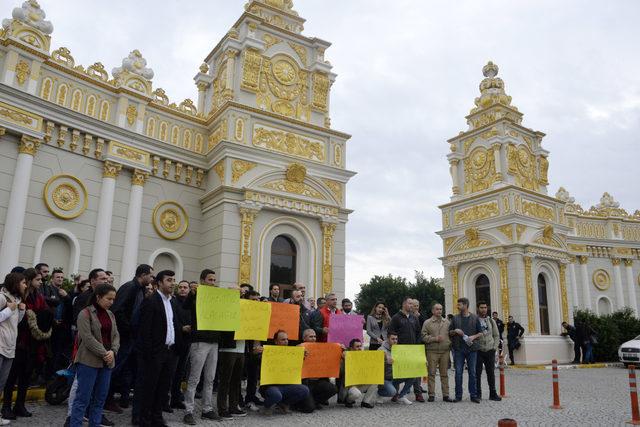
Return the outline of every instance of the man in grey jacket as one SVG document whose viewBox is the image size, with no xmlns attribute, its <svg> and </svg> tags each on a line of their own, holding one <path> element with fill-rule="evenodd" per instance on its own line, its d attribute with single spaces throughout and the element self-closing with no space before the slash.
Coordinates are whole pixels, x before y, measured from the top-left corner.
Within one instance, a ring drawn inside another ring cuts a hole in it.
<svg viewBox="0 0 640 427">
<path fill-rule="evenodd" d="M 495 354 L 498 349 L 500 340 L 500 335 L 497 324 L 488 314 L 488 304 L 482 300 L 477 303 L 477 313 L 481 326 L 482 334 L 477 341 L 479 345 L 476 368 L 477 388 L 477 394 L 480 399 L 482 397 L 481 386 L 482 371 L 484 366 L 487 372 L 487 378 L 490 394 L 489 400 L 500 401 L 502 400 L 496 392 L 495 385 Z"/>
</svg>

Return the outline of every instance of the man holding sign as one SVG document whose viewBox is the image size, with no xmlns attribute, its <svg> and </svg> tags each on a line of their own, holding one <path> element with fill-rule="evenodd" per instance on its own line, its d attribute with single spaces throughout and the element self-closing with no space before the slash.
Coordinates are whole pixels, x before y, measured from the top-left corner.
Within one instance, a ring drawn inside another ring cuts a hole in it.
<svg viewBox="0 0 640 427">
<path fill-rule="evenodd" d="M 308 355 L 305 359 L 302 372 L 303 382 L 310 390 L 310 396 L 305 400 L 304 409 L 310 412 L 316 409 L 321 409 L 322 405 L 327 405 L 330 398 L 337 394 L 337 389 L 335 385 L 329 381 L 329 377 L 337 378 L 339 375 L 340 361 L 342 356 L 342 349 L 339 344 L 323 343 L 316 343 L 316 332 L 312 329 L 306 329 L 303 333 L 303 344 L 299 344 L 306 349 Z"/>
<path fill-rule="evenodd" d="M 279 330 L 274 335 L 274 346 L 264 346 L 261 369 L 261 394 L 265 397 L 264 406 L 260 412 L 264 415 L 272 415 L 276 404 L 281 413 L 287 413 L 289 406 L 303 402 L 309 394 L 309 389 L 304 385 L 300 384 L 305 349 L 301 347 L 288 347 L 288 336 L 285 331 Z"/>
<path fill-rule="evenodd" d="M 199 325 L 196 311 L 198 294 L 198 288 L 205 287 L 216 287 L 216 273 L 208 268 L 201 272 L 199 285 L 195 287 L 184 302 L 184 308 L 191 311 L 192 341 L 190 349 L 190 369 L 185 397 L 185 414 L 182 422 L 188 425 L 196 425 L 193 413 L 195 405 L 195 392 L 202 373 L 204 373 L 203 383 L 202 418 L 213 420 L 221 420 L 213 408 L 212 388 L 217 366 L 218 356 L 218 343 L 220 335 L 219 331 L 205 330 Z"/>
<path fill-rule="evenodd" d="M 348 387 L 344 387 L 341 391 L 342 399 L 344 402 L 346 407 L 351 408 L 364 393 L 364 397 L 362 398 L 361 407 L 371 409 L 374 407 L 375 401 L 377 395 L 378 385 L 376 384 L 371 384 L 367 385 L 352 385 Z M 347 352 L 351 351 L 355 352 L 363 350 L 363 345 L 361 340 L 357 339 L 353 339 L 343 356 L 345 359 Z M 341 366 L 341 377 L 344 377 L 345 366 Z"/>
</svg>

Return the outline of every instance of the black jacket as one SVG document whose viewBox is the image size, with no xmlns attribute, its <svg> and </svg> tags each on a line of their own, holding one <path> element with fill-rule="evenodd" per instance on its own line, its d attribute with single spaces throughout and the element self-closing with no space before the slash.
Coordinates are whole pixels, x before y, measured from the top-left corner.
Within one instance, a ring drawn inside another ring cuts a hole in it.
<svg viewBox="0 0 640 427">
<path fill-rule="evenodd" d="M 180 328 L 181 341 L 180 342 L 180 347 L 189 347 L 191 340 L 191 334 L 187 332 L 183 332 L 182 329 L 183 326 L 191 325 L 191 311 L 184 308 L 184 303 L 187 297 L 174 296 L 171 301 L 174 308 L 174 312 L 179 320 Z"/>
<path fill-rule="evenodd" d="M 388 330 L 396 332 L 398 335 L 398 344 L 417 344 L 421 343 L 420 337 L 421 335 L 421 326 L 418 319 L 411 313 L 408 317 L 400 311 L 392 317 Z"/>
<path fill-rule="evenodd" d="M 509 323 L 507 323 L 507 337 L 509 341 L 513 341 L 519 338 L 523 335 L 525 331 L 523 327 L 518 323 L 514 321 L 515 322 Z"/>
<path fill-rule="evenodd" d="M 93 289 L 89 287 L 89 289 L 78 295 L 73 304 L 72 310 L 73 314 L 73 325 L 77 325 L 77 318 L 80 312 L 87 306 L 90 299 L 93 294 Z"/>
<path fill-rule="evenodd" d="M 142 301 L 140 317 L 140 327 L 138 332 L 136 344 L 143 357 L 149 357 L 166 348 L 166 343 L 167 327 L 171 327 L 174 329 L 175 339 L 173 348 L 176 353 L 182 339 L 180 322 L 173 305 L 171 305 L 173 314 L 173 324 L 167 326 L 167 318 L 162 298 L 158 292 L 155 292 Z"/>
<path fill-rule="evenodd" d="M 198 330 L 197 325 L 196 303 L 197 297 L 197 293 L 191 292 L 185 300 L 183 304 L 183 308 L 190 311 L 191 315 L 191 324 L 192 328 L 191 337 L 191 342 L 202 342 L 215 343 L 219 342 L 220 338 L 220 332 L 218 331 Z"/>
<path fill-rule="evenodd" d="M 134 320 L 134 311 L 141 308 L 136 306 L 136 300 L 140 305 L 144 299 L 145 287 L 134 278 L 134 279 L 122 285 L 117 292 L 115 301 L 111 310 L 115 317 L 121 340 L 125 342 L 136 337 L 139 321 Z"/>
</svg>

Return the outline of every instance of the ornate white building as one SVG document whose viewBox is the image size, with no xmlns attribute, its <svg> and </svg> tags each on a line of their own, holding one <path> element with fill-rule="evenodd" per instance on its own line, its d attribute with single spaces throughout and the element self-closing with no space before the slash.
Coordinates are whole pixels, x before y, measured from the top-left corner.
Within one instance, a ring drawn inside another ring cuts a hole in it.
<svg viewBox="0 0 640 427">
<path fill-rule="evenodd" d="M 553 198 L 547 194 L 548 152 L 540 145 L 544 134 L 522 126 L 522 115 L 505 92 L 503 81 L 497 77 L 498 67 L 490 61 L 483 69 L 484 79 L 479 86 L 481 94 L 467 118 L 468 129 L 448 141 L 450 148 L 448 157 L 453 184 L 451 202 L 441 206 L 444 229 L 438 233 L 443 239 L 446 297 L 447 308 L 453 307 L 458 297 L 468 297 L 473 307 L 479 299 L 484 300 L 505 319 L 511 314 L 527 330 L 521 349 L 516 352 L 516 361 L 530 364 L 548 362 L 554 358 L 566 362 L 573 359 L 572 343 L 560 336 L 562 320 L 571 322 L 574 308 L 586 308 L 602 314 L 627 306 L 638 312 L 638 297 L 636 289 L 640 283 L 640 210 L 630 215 L 606 192 L 598 204 L 585 211 L 562 187 Z"/>
<path fill-rule="evenodd" d="M 245 11 L 204 60 L 194 78 L 197 101 L 170 102 L 163 89 L 153 87 L 153 72 L 140 52 L 134 49 L 110 75 L 100 61 L 87 67 L 77 64 L 68 48 L 51 49 L 53 26 L 36 0 L 29 0 L 13 10 L 12 19 L 4 19 L 0 39 L 0 277 L 16 265 L 29 266 L 43 260 L 70 273 L 85 273 L 95 266 L 114 270 L 117 284 L 130 279 L 138 262 L 176 270 L 178 278 L 197 280 L 200 269 L 213 268 L 223 286 L 250 282 L 265 294 L 271 282 L 287 286 L 298 280 L 307 284 L 309 297 L 332 290 L 344 295 L 346 200 L 345 186 L 354 173 L 345 169 L 347 134 L 330 129 L 330 88 L 336 77 L 324 54 L 330 43 L 302 35 L 304 20 L 293 9 L 291 0 L 252 0 L 246 4 Z"/>
</svg>

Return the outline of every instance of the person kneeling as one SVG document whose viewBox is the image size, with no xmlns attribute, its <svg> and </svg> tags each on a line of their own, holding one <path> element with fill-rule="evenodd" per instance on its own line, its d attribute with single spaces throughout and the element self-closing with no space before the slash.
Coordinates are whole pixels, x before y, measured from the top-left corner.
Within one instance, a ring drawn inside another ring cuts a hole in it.
<svg viewBox="0 0 640 427">
<path fill-rule="evenodd" d="M 329 378 L 308 378 L 302 380 L 302 384 L 309 388 L 309 395 L 304 402 L 296 407 L 301 411 L 307 413 L 313 412 L 314 409 L 322 409 L 322 405 L 327 406 L 330 398 L 337 394 L 337 387 L 331 382 Z M 306 329 L 303 333 L 303 342 L 308 342 L 315 343 L 317 338 L 316 333 L 313 329 Z"/>
<path fill-rule="evenodd" d="M 373 384 L 371 385 L 353 385 L 348 387 L 344 387 L 341 391 L 342 398 L 347 408 L 352 408 L 357 401 L 363 396 L 360 406 L 365 408 L 372 409 L 375 404 L 376 395 L 378 390 L 378 385 Z M 362 351 L 363 347 L 362 340 L 355 338 L 350 341 L 349 346 L 345 351 Z M 343 353 L 343 358 L 341 366 L 341 375 L 344 379 L 345 367 L 344 358 L 347 354 Z M 395 388 L 393 393 L 395 395 Z"/>
<path fill-rule="evenodd" d="M 273 408 L 277 405 L 281 413 L 287 413 L 289 405 L 295 405 L 305 400 L 309 395 L 309 387 L 299 384 L 289 384 L 285 385 L 271 385 L 263 386 L 259 389 L 264 399 L 264 406 L 261 411 L 262 415 L 269 415 L 273 414 Z M 274 335 L 274 344 L 280 346 L 288 346 L 288 336 L 285 331 L 279 330 Z"/>
</svg>

